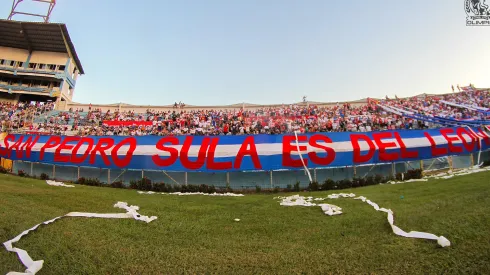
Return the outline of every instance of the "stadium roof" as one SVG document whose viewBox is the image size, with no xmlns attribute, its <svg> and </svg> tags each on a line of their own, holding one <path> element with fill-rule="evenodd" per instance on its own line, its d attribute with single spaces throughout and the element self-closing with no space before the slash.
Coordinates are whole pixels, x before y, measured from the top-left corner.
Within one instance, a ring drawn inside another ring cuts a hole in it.
<svg viewBox="0 0 490 275">
<path fill-rule="evenodd" d="M 32 22 L 26 22 L 6 20 L 0 20 L 0 46 L 23 49 L 30 51 L 43 51 L 69 53 L 67 54 L 73 58 L 77 67 L 81 74 L 85 74 L 80 61 L 76 53 L 75 48 L 71 40 L 65 24 Z"/>
</svg>

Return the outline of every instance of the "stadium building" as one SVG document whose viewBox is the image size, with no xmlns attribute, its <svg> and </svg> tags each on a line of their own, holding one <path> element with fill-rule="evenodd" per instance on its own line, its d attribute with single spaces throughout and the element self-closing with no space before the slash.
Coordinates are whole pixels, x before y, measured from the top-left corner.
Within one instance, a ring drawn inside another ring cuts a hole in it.
<svg viewBox="0 0 490 275">
<path fill-rule="evenodd" d="M 6 20 L 0 20 L 0 101 L 21 102 L 56 102 L 56 109 L 61 110 L 65 109 L 72 100 L 75 90 L 76 82 L 79 76 L 85 72 L 78 57 L 65 24 L 29 22 L 25 22 Z"/>
</svg>

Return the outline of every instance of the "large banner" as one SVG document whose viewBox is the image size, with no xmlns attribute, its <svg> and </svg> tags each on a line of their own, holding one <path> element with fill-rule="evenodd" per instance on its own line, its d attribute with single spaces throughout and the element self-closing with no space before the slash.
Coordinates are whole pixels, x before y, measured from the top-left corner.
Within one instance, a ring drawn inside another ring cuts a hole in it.
<svg viewBox="0 0 490 275">
<path fill-rule="evenodd" d="M 83 166 L 106 168 L 159 170 L 172 171 L 201 171 L 212 172 L 297 169 L 303 169 L 303 161 L 308 168 L 323 167 L 334 167 L 419 160 L 475 152 L 490 149 L 490 135 L 481 129 L 462 127 L 425 130 L 410 130 L 357 133 L 352 132 L 338 133 L 321 133 L 278 135 L 212 136 L 150 136 L 138 137 L 102 136 L 98 137 L 21 135 L 8 135 L 0 144 L 0 156 L 9 159 L 62 165 Z"/>
</svg>

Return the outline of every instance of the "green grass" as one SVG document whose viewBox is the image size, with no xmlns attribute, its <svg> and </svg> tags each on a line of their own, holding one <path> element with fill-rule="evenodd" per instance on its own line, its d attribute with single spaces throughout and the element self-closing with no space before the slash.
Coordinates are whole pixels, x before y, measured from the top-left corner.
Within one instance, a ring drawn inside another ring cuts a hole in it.
<svg viewBox="0 0 490 275">
<path fill-rule="evenodd" d="M 441 249 L 435 241 L 399 237 L 393 234 L 386 220 L 386 215 L 357 200 L 343 199 L 325 201 L 343 207 L 344 214 L 331 217 L 324 215 L 319 207 L 284 207 L 272 198 L 276 195 L 248 195 L 244 197 L 169 196 L 157 195 L 141 195 L 131 190 L 78 186 L 74 188 L 52 187 L 41 181 L 0 174 L 0 243 L 6 241 L 36 224 L 71 211 L 107 213 L 123 211 L 112 207 L 115 202 L 123 201 L 140 206 L 142 215 L 157 215 L 158 219 L 148 224 L 130 219 L 65 218 L 43 227 L 25 237 L 14 245 L 28 251 L 34 260 L 45 259 L 44 268 L 37 274 L 151 274 L 206 273 L 248 274 L 253 273 L 283 274 L 300 273 L 361 273 L 398 274 L 429 273 L 488 274 L 490 270 L 490 171 L 446 180 L 365 187 L 345 191 L 365 196 L 383 207 L 392 209 L 395 213 L 395 224 L 407 231 L 414 230 L 443 235 L 451 241 L 451 247 Z M 0 275 L 10 271 L 25 271 L 17 258 L 16 254 L 7 252 L 2 246 L 0 250 Z M 319 197 L 334 192 L 313 192 L 313 196 Z"/>
</svg>

